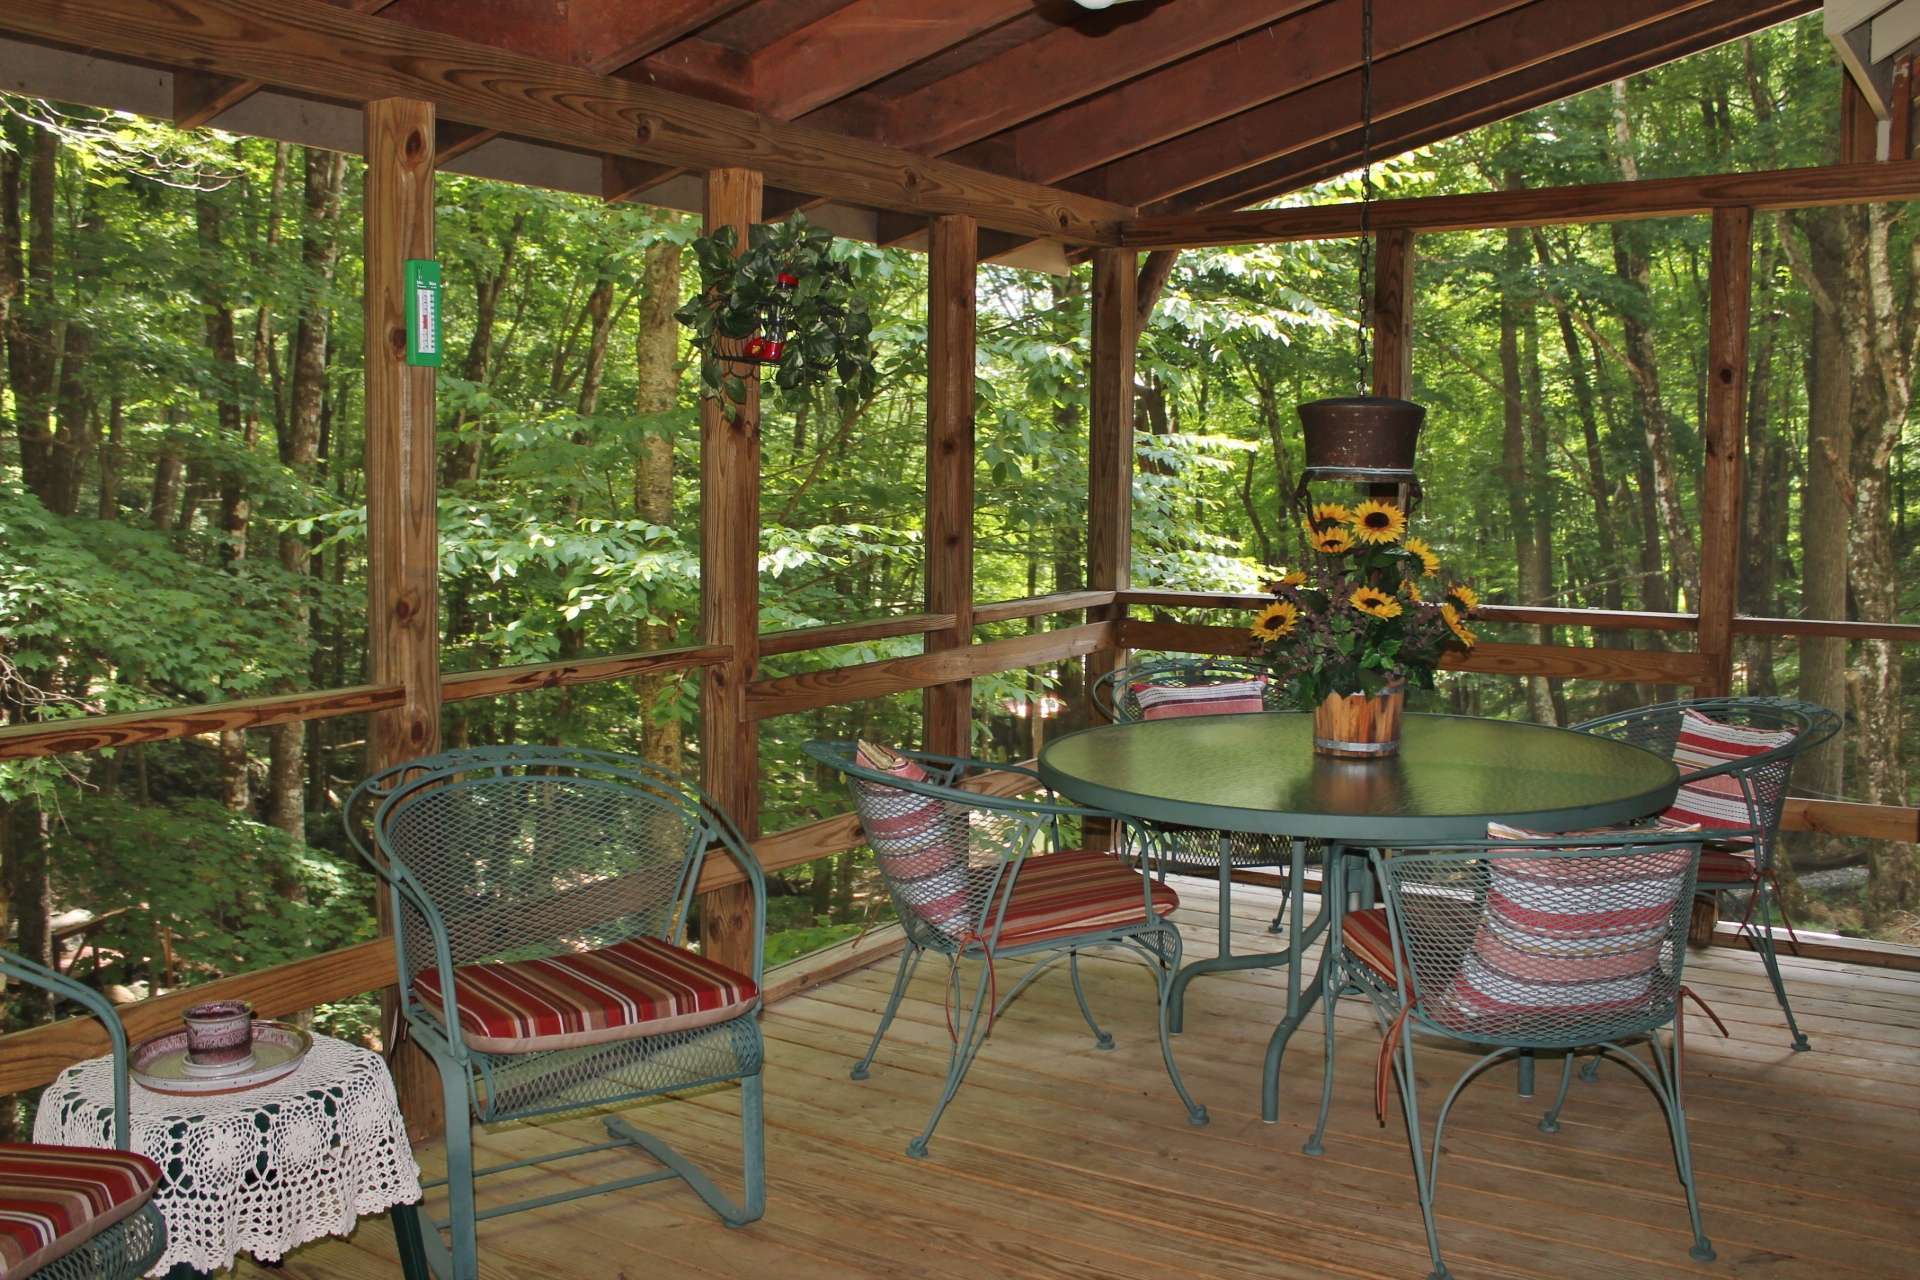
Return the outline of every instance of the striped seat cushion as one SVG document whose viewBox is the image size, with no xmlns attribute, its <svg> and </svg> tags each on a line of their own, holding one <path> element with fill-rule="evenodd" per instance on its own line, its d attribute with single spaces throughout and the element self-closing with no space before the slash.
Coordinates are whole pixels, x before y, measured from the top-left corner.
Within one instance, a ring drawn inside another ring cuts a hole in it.
<svg viewBox="0 0 1920 1280">
<path fill-rule="evenodd" d="M 1347 912 L 1341 920 L 1341 936 L 1347 952 L 1362 962 L 1389 986 L 1395 983 L 1396 975 L 1388 916 L 1384 907 Z"/>
<path fill-rule="evenodd" d="M 597 949 L 528 960 L 468 964 L 454 969 L 459 1024 L 467 1045 L 486 1052 L 519 1053 L 558 1049 L 701 1028 L 728 1020 L 750 1009 L 760 993 L 753 979 L 691 951 L 644 936 Z M 444 1020 L 442 975 L 436 967 L 416 975 L 414 994 Z"/>
<path fill-rule="evenodd" d="M 1147 922 L 1141 874 L 1113 855 L 1096 851 L 1071 850 L 1029 857 L 1022 863 L 1004 914 L 999 946 L 1023 944 Z M 1178 896 L 1170 886 L 1156 882 L 1151 884 L 1153 914 L 1163 919 L 1178 906 Z"/>
<path fill-rule="evenodd" d="M 1707 845 L 1703 850 L 1696 882 L 1703 886 L 1752 883 L 1757 877 L 1755 857 L 1750 850 L 1724 845 Z"/>
<path fill-rule="evenodd" d="M 1500 1027 L 1538 1029 L 1544 1024 L 1568 1025 L 1582 1018 L 1625 1012 L 1647 1002 L 1694 854 L 1689 848 L 1600 856 L 1489 858 L 1485 908 L 1474 938 L 1439 1003 L 1442 1021 L 1476 1026 L 1495 1034 Z M 1491 823 L 1488 838 L 1538 843 L 1554 837 Z"/>
<path fill-rule="evenodd" d="M 1792 742 L 1794 730 L 1766 730 L 1721 722 L 1690 708 L 1684 710 L 1682 726 L 1671 757 L 1684 779 L 1673 804 L 1661 817 L 1662 825 L 1689 824 L 1720 829 L 1752 826 L 1755 821 L 1738 777 L 1731 773 L 1685 782 L 1684 775 L 1759 756 Z"/>
<path fill-rule="evenodd" d="M 1243 680 L 1219 681 L 1187 686 L 1158 685 L 1145 681 L 1132 683 L 1131 692 L 1145 720 L 1193 716 L 1259 712 L 1265 710 L 1266 677 L 1255 677 Z"/>
<path fill-rule="evenodd" d="M 0 1280 L 29 1276 L 139 1210 L 150 1199 L 162 1174 L 158 1166 L 143 1155 L 115 1150 L 26 1144 L 0 1144 Z"/>
<path fill-rule="evenodd" d="M 906 789 L 879 785 L 858 778 L 850 779 L 861 816 L 863 832 L 898 900 L 928 925 L 952 940 L 964 934 L 975 919 L 966 883 L 969 843 L 968 810 L 962 805 Z M 856 746 L 856 758 L 863 767 L 909 782 L 928 782 L 928 775 L 917 761 L 887 747 L 861 741 Z"/>
</svg>

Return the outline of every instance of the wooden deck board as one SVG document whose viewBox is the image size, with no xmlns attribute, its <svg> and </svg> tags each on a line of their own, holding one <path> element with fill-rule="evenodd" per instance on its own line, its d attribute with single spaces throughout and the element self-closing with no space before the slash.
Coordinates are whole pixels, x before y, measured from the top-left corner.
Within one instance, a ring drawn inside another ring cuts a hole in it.
<svg viewBox="0 0 1920 1280">
<path fill-rule="evenodd" d="M 1257 1087 L 1263 1045 L 1285 1001 L 1283 970 L 1199 979 L 1176 1050 L 1190 1087 L 1214 1117 L 1208 1128 L 1189 1127 L 1163 1073 L 1153 1030 L 1151 983 L 1139 964 L 1116 954 L 1082 964 L 1091 1002 L 1118 1047 L 1096 1050 L 1063 974 L 1040 979 L 1003 1018 L 922 1161 L 903 1153 L 937 1095 L 947 1048 L 943 966 L 923 965 L 868 1082 L 846 1079 L 884 1004 L 892 963 L 860 971 L 781 1003 L 767 1016 L 769 1216 L 749 1229 L 726 1231 L 676 1184 L 651 1186 L 482 1224 L 483 1273 L 492 1280 L 653 1275 L 823 1277 L 1169 1277 L 1413 1277 L 1428 1269 L 1400 1117 L 1376 1124 L 1371 1101 L 1376 1029 L 1360 1001 L 1338 1006 L 1333 1117 L 1323 1158 L 1299 1153 L 1317 1106 L 1325 1041 L 1317 1010 L 1287 1050 L 1278 1125 L 1259 1122 Z M 1663 1124 L 1647 1091 L 1618 1066 L 1575 1088 L 1561 1134 L 1543 1135 L 1534 1124 L 1557 1081 L 1558 1063 L 1541 1063 L 1537 1099 L 1517 1098 L 1512 1067 L 1498 1068 L 1466 1091 L 1450 1123 L 1438 1205 L 1450 1265 L 1463 1280 L 1574 1275 L 1875 1280 L 1920 1274 L 1920 976 L 1786 958 L 1786 979 L 1815 1051 L 1793 1055 L 1757 956 L 1722 948 L 1689 956 L 1689 981 L 1728 1021 L 1728 1040 L 1698 1018 L 1689 1037 L 1688 1102 L 1704 1212 L 1720 1261 L 1695 1265 Z M 725 1089 L 632 1110 L 738 1189 L 738 1092 Z M 277 1273 L 284 1280 L 351 1280 L 395 1274 L 391 1232 L 380 1220 L 296 1252 Z M 497 1128 L 483 1138 L 483 1160 L 553 1151 L 598 1131 L 594 1119 Z M 482 1204 L 524 1193 L 543 1179 L 594 1180 L 636 1159 L 620 1151 L 482 1182 Z M 1181 919 L 1189 958 L 1212 953 L 1219 914 L 1210 884 L 1183 882 Z M 1236 951 L 1268 949 L 1275 893 L 1242 887 L 1231 905 Z M 1468 1058 L 1445 1046 L 1421 1046 L 1420 1077 L 1425 1119 Z M 1022 966 L 1003 961 L 1003 991 Z"/>
</svg>

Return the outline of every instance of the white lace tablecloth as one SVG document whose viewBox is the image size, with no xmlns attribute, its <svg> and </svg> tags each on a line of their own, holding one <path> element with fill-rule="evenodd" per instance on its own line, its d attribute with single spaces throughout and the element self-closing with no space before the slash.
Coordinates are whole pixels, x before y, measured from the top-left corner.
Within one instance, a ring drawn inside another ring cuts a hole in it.
<svg viewBox="0 0 1920 1280">
<path fill-rule="evenodd" d="M 162 1094 L 131 1084 L 132 1147 L 160 1164 L 164 1176 L 155 1198 L 167 1223 L 167 1250 L 150 1275 L 163 1274 L 179 1262 L 210 1272 L 225 1269 L 243 1251 L 268 1262 L 313 1239 L 351 1231 L 357 1218 L 420 1199 L 419 1178 L 386 1064 L 377 1054 L 331 1037 L 315 1036 L 313 1049 L 298 1069 L 284 1079 L 244 1092 L 198 1098 Z M 35 1122 L 35 1142 L 111 1147 L 112 1060 L 102 1057 L 66 1069 L 43 1094 Z"/>
</svg>

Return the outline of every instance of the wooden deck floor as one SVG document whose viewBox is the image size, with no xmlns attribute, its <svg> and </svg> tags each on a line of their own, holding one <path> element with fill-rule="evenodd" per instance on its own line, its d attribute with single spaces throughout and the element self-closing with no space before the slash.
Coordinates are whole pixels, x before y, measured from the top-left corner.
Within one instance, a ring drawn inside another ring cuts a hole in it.
<svg viewBox="0 0 1920 1280">
<path fill-rule="evenodd" d="M 932 1277 L 1420 1277 L 1429 1270 L 1398 1111 L 1380 1128 L 1370 1106 L 1376 1033 L 1359 1002 L 1342 1004 L 1334 1119 L 1323 1158 L 1300 1154 L 1317 1102 L 1323 1041 L 1317 1011 L 1289 1049 L 1278 1125 L 1260 1123 L 1256 1089 L 1263 1046 L 1283 1001 L 1279 971 L 1203 979 L 1194 985 L 1178 1054 L 1189 1085 L 1214 1117 L 1209 1128 L 1189 1128 L 1163 1074 L 1152 1029 L 1151 985 L 1140 965 L 1117 958 L 1088 965 L 1090 996 L 1119 1045 L 1097 1052 L 1079 1019 L 1064 972 L 1041 979 L 1002 1020 L 922 1161 L 903 1154 L 935 1096 L 946 1053 L 941 971 L 925 966 L 868 1082 L 846 1078 L 884 1002 L 891 965 L 866 970 L 780 1004 L 767 1016 L 769 1213 L 758 1225 L 730 1232 L 674 1183 L 591 1199 L 481 1225 L 483 1274 L 498 1277 Z M 1917 1277 L 1920 1263 L 1920 975 L 1789 960 L 1789 989 L 1815 1051 L 1791 1054 L 1761 967 L 1751 955 L 1719 949 L 1691 956 L 1689 979 L 1730 1025 L 1730 1041 L 1695 1020 L 1687 1079 L 1701 1198 L 1719 1262 L 1695 1265 L 1663 1126 L 1650 1095 L 1617 1066 L 1578 1090 L 1556 1137 L 1535 1128 L 1543 1102 L 1518 1099 L 1509 1067 L 1472 1086 L 1450 1123 L 1439 1201 L 1443 1245 L 1458 1277 Z M 737 1185 L 737 1093 L 730 1090 L 633 1111 Z M 350 1240 L 309 1245 L 275 1273 L 286 1280 L 397 1275 L 389 1228 L 374 1220 Z M 482 1158 L 556 1150 L 598 1130 L 587 1120 L 495 1130 Z M 1218 907 L 1209 885 L 1182 884 L 1189 956 L 1211 954 Z M 1237 949 L 1264 948 L 1274 895 L 1243 888 L 1233 902 Z M 1425 1053 L 1421 1080 L 1427 1116 L 1466 1059 L 1437 1047 Z M 519 1196 L 545 1173 L 516 1172 L 483 1182 L 482 1202 Z M 621 1153 L 574 1162 L 562 1177 L 599 1177 L 637 1157 Z M 1556 1081 L 1543 1066 L 1543 1098 Z"/>
</svg>

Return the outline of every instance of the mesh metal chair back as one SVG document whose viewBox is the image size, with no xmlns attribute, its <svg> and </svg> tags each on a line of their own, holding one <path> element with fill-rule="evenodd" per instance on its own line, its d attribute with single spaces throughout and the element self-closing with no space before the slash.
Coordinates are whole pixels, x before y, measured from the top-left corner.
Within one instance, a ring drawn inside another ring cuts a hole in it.
<svg viewBox="0 0 1920 1280">
<path fill-rule="evenodd" d="M 1136 683 L 1161 688 L 1192 688 L 1266 677 L 1267 683 L 1263 696 L 1266 711 L 1286 710 L 1285 687 L 1269 665 L 1252 659 L 1210 657 L 1145 660 L 1107 673 L 1096 681 L 1090 693 L 1097 710 L 1111 722 L 1136 722 L 1146 718 L 1134 689 Z"/>
<path fill-rule="evenodd" d="M 808 753 L 846 775 L 864 832 L 904 927 L 919 946 L 948 953 L 980 940 L 991 944 L 997 937 L 1000 914 L 1024 856 L 1059 849 L 1073 824 L 1056 806 L 960 788 L 968 777 L 991 771 L 1028 774 L 1017 766 L 991 765 L 923 752 L 899 752 L 926 776 L 916 781 L 865 766 L 852 741 L 822 741 L 806 744 Z M 1035 774 L 1032 789 L 1045 790 Z"/>
<path fill-rule="evenodd" d="M 1755 853 L 1760 873 L 1771 870 L 1776 837 L 1795 762 L 1800 756 L 1830 740 L 1841 727 L 1840 715 L 1816 704 L 1784 698 L 1723 698 L 1682 700 L 1640 708 L 1580 723 L 1572 728 L 1638 746 L 1670 760 L 1676 755 L 1689 710 L 1736 729 L 1792 734 L 1789 740 L 1771 750 L 1713 768 L 1683 774 L 1683 785 L 1724 776 L 1735 780 L 1746 797 L 1751 825 L 1756 830 Z"/>
<path fill-rule="evenodd" d="M 1384 890 L 1392 939 L 1406 970 L 1399 975 L 1416 1017 L 1433 1028 L 1477 1043 L 1569 1048 L 1619 1039 L 1658 1027 L 1673 1018 L 1681 980 L 1689 913 L 1701 840 L 1700 834 L 1652 832 L 1587 840 L 1550 837 L 1551 843 L 1493 841 L 1431 850 L 1397 851 L 1371 858 Z"/>
<path fill-rule="evenodd" d="M 372 818 L 374 855 L 394 878 L 404 971 L 410 979 L 426 968 L 502 959 L 528 959 L 650 935 L 678 946 L 684 939 L 693 891 L 707 847 L 740 839 L 692 783 L 633 757 L 565 748 L 503 747 L 445 753 L 368 780 L 378 803 Z"/>
</svg>

